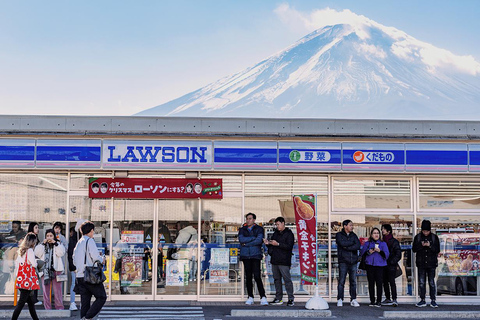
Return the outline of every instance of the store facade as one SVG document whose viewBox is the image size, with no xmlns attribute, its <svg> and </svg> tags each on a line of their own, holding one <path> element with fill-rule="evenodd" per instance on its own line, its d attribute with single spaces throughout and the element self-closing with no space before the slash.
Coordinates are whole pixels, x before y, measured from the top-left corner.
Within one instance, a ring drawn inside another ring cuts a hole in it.
<svg viewBox="0 0 480 320">
<path fill-rule="evenodd" d="M 273 232 L 273 219 L 283 215 L 291 228 L 295 228 L 292 194 L 316 192 L 318 201 L 319 260 L 320 292 L 327 300 L 336 301 L 337 273 L 335 236 L 345 218 L 353 220 L 356 233 L 362 238 L 368 237 L 370 229 L 390 222 L 402 247 L 402 277 L 396 280 L 400 301 L 414 302 L 418 284 L 410 245 L 423 219 L 429 219 L 441 242 L 437 278 L 439 302 L 477 302 L 480 294 L 480 174 L 480 142 L 475 142 L 475 128 L 479 123 L 394 121 L 358 121 L 223 119 L 48 117 L 13 117 L 1 125 L 4 133 L 0 140 L 0 181 L 1 195 L 0 228 L 1 251 L 0 300 L 12 299 L 15 251 L 30 222 L 38 222 L 41 236 L 57 221 L 63 222 L 66 238 L 78 221 L 91 220 L 96 226 L 95 241 L 107 258 L 105 286 L 110 300 L 217 300 L 240 301 L 245 298 L 242 266 L 238 258 L 237 230 L 247 212 L 254 212 L 268 234 Z M 164 189 L 161 181 L 184 178 L 186 187 L 193 180 L 221 179 L 220 198 L 111 197 L 107 198 L 92 197 L 92 181 L 110 181 L 105 187 L 115 189 L 115 181 L 149 179 L 157 193 Z M 292 272 L 297 300 L 306 300 L 315 288 L 300 284 L 297 247 Z M 269 262 L 266 258 L 262 268 L 267 295 L 274 292 Z M 368 295 L 365 275 L 359 274 L 358 292 L 361 302 Z M 145 273 L 142 258 L 147 248 L 150 253 Z M 8 121 L 19 126 L 12 129 L 7 126 Z"/>
</svg>

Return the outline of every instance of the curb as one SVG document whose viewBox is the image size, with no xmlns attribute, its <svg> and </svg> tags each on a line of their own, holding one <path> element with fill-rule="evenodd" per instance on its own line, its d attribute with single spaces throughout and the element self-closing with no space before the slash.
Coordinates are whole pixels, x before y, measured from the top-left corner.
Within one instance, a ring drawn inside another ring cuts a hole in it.
<svg viewBox="0 0 480 320">
<path fill-rule="evenodd" d="M 230 316 L 235 317 L 265 317 L 269 318 L 288 317 L 294 317 L 298 318 L 299 317 L 308 318 L 331 317 L 332 314 L 330 310 L 250 310 L 232 309 Z"/>
<path fill-rule="evenodd" d="M 47 319 L 52 318 L 70 318 L 71 316 L 71 311 L 69 310 L 36 310 L 37 315 L 39 318 L 43 318 Z M 13 314 L 14 310 L 10 309 L 6 310 L 0 310 L 0 318 L 11 318 Z M 21 313 L 19 317 L 20 318 L 26 318 L 31 319 L 31 317 L 28 308 L 24 308 Z"/>
<path fill-rule="evenodd" d="M 480 319 L 480 311 L 424 311 L 420 312 L 410 311 L 385 311 L 382 317 L 392 319 L 390 318 L 413 319 L 436 319 L 449 318 L 472 319 Z"/>
</svg>

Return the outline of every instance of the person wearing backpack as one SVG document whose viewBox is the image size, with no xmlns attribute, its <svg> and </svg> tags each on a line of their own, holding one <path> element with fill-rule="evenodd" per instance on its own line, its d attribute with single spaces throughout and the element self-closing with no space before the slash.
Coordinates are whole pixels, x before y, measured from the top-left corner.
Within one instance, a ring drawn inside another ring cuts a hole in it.
<svg viewBox="0 0 480 320">
<path fill-rule="evenodd" d="M 86 221 L 81 225 L 80 229 L 83 236 L 78 242 L 74 250 L 73 257 L 73 262 L 76 268 L 76 287 L 75 292 L 79 293 L 81 297 L 81 302 L 80 315 L 82 319 L 89 320 L 93 319 L 101 310 L 106 301 L 107 297 L 103 283 L 95 284 L 87 283 L 84 278 L 86 266 L 93 266 L 96 261 L 104 262 L 93 239 L 95 226 L 92 222 Z M 94 295 L 96 299 L 95 301 L 91 306 L 91 299 Z"/>
<path fill-rule="evenodd" d="M 25 236 L 18 250 L 18 256 L 15 262 L 17 271 L 17 282 L 16 286 L 20 291 L 20 298 L 14 311 L 12 316 L 12 320 L 17 320 L 26 302 L 27 303 L 31 317 L 35 320 L 39 319 L 36 313 L 33 291 L 39 289 L 39 280 L 36 273 L 37 263 L 33 249 L 37 242 L 37 237 L 32 231 Z"/>
</svg>

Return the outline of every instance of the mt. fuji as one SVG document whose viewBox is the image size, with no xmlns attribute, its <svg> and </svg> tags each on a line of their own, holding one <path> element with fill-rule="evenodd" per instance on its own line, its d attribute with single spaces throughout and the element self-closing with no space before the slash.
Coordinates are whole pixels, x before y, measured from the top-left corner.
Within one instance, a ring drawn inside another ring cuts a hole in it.
<svg viewBox="0 0 480 320">
<path fill-rule="evenodd" d="M 283 118 L 396 119 L 480 120 L 480 64 L 470 56 L 457 56 L 448 51 L 418 40 L 395 28 L 387 27 L 366 18 L 360 23 L 328 26 L 312 32 L 291 46 L 251 67 L 236 74 L 222 79 L 172 101 L 138 113 L 143 116 L 181 116 Z"/>
</svg>

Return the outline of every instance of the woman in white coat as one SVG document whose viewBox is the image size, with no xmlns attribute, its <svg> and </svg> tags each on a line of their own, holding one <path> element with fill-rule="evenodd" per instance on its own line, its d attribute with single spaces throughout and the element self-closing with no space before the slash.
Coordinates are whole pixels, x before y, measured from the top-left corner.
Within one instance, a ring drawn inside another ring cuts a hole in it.
<svg viewBox="0 0 480 320">
<path fill-rule="evenodd" d="M 55 308 L 58 310 L 64 310 L 63 302 L 62 287 L 61 282 L 58 282 L 56 277 L 64 272 L 64 268 L 63 257 L 66 251 L 64 246 L 57 239 L 53 229 L 47 229 L 45 236 L 45 240 L 35 248 L 35 254 L 39 259 L 44 260 L 43 273 L 42 279 L 43 283 L 43 290 L 44 306 L 46 310 L 52 309 L 51 302 L 51 296 L 52 290 L 55 297 Z"/>
</svg>

